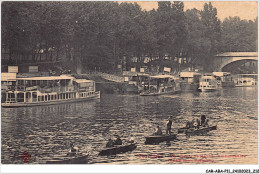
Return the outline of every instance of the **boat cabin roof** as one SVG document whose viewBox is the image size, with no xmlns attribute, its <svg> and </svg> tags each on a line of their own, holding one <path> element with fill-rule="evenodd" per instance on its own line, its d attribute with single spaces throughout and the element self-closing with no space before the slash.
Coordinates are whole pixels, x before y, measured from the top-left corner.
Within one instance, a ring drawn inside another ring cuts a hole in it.
<svg viewBox="0 0 260 174">
<path fill-rule="evenodd" d="M 213 75 L 221 77 L 231 75 L 229 72 L 213 72 Z"/>
<path fill-rule="evenodd" d="M 75 79 L 74 81 L 77 83 L 87 83 L 94 82 L 92 80 L 82 79 Z"/>
<path fill-rule="evenodd" d="M 16 73 L 1 73 L 1 81 L 16 81 Z"/>
<path fill-rule="evenodd" d="M 210 75 L 205 75 L 200 78 L 204 79 L 216 79 L 214 76 Z"/>
<path fill-rule="evenodd" d="M 155 76 L 150 76 L 150 78 L 154 78 L 158 79 L 169 78 L 174 79 L 175 77 L 171 75 L 157 75 Z"/>
<path fill-rule="evenodd" d="M 15 79 L 18 80 L 34 80 L 38 81 L 43 80 L 41 81 L 50 80 L 48 81 L 55 80 L 71 80 L 75 78 L 71 76 L 60 75 L 62 76 L 49 76 L 33 77 L 17 78 Z"/>
<path fill-rule="evenodd" d="M 195 76 L 193 75 L 200 75 L 200 73 L 196 72 L 180 72 L 180 77 L 184 77 L 191 78 Z"/>
</svg>

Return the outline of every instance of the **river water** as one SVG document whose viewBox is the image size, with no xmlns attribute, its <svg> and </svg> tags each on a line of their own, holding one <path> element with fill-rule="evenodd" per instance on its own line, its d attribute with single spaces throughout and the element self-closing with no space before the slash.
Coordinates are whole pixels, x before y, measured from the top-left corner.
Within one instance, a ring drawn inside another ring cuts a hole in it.
<svg viewBox="0 0 260 174">
<path fill-rule="evenodd" d="M 209 93 L 189 92 L 171 95 L 153 96 L 124 95 L 110 94 L 102 94 L 100 100 L 56 105 L 18 108 L 1 108 L 2 134 L 2 164 L 24 163 L 20 156 L 26 150 L 31 156 L 30 163 L 37 164 L 43 164 L 57 155 L 65 155 L 71 141 L 82 151 L 88 151 L 90 155 L 90 164 L 102 163 L 119 164 L 257 164 L 258 154 L 258 89 L 254 87 L 228 88 Z M 178 140 L 173 141 L 169 144 L 163 142 L 158 145 L 144 145 L 145 137 L 153 133 L 158 124 L 165 130 L 167 119 L 170 115 L 174 117 L 174 133 L 179 128 L 184 126 L 186 121 L 199 116 L 204 113 L 210 120 L 209 124 L 217 124 L 217 129 L 202 135 L 187 136 L 184 134 L 178 134 Z M 98 152 L 104 148 L 107 140 L 116 134 L 121 135 L 123 140 L 134 139 L 137 143 L 137 147 L 134 151 L 107 157 L 99 157 Z"/>
</svg>

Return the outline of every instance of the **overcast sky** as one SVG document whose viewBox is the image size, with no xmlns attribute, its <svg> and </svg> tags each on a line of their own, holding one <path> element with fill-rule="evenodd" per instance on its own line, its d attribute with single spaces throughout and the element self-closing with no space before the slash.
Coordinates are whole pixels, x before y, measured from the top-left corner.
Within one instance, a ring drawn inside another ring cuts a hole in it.
<svg viewBox="0 0 260 174">
<path fill-rule="evenodd" d="M 222 21 L 227 17 L 231 16 L 231 17 L 235 16 L 239 16 L 241 19 L 254 20 L 258 15 L 258 6 L 257 1 L 215 1 L 211 3 L 213 4 L 212 5 L 217 8 L 218 12 L 218 18 Z M 184 10 L 195 8 L 202 11 L 204 3 L 209 1 L 184 1 Z M 156 9 L 158 6 L 156 1 L 135 1 L 143 8 L 141 9 L 150 10 L 154 8 Z"/>
</svg>

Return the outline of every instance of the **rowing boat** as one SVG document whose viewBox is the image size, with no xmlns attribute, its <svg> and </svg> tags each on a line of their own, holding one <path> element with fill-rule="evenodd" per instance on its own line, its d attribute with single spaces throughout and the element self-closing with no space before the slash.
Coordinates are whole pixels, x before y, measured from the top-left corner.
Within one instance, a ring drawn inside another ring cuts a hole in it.
<svg viewBox="0 0 260 174">
<path fill-rule="evenodd" d="M 87 164 L 88 162 L 88 156 L 89 156 L 88 154 L 84 155 L 85 154 L 81 154 L 73 157 L 67 156 L 56 157 L 51 160 L 46 161 L 46 164 Z"/>
<path fill-rule="evenodd" d="M 190 129 L 183 127 L 185 128 L 182 128 L 178 129 L 178 133 L 193 134 L 199 134 L 207 132 L 212 130 L 216 130 L 217 128 L 216 124 L 215 126 L 203 127 L 198 129 L 190 128 Z"/>
<path fill-rule="evenodd" d="M 130 143 L 132 144 L 120 145 L 114 145 L 113 147 L 105 148 L 104 150 L 100 151 L 99 155 L 102 156 L 106 156 L 113 155 L 121 153 L 123 153 L 134 150 L 137 146 L 136 147 L 136 143 Z"/>
<path fill-rule="evenodd" d="M 146 137 L 145 137 L 146 139 L 145 144 L 159 144 L 161 142 L 165 141 L 169 141 L 173 140 L 177 138 L 177 135 L 176 134 L 172 134 L 168 135 L 169 134 L 164 134 L 162 135 L 154 135 Z"/>
</svg>

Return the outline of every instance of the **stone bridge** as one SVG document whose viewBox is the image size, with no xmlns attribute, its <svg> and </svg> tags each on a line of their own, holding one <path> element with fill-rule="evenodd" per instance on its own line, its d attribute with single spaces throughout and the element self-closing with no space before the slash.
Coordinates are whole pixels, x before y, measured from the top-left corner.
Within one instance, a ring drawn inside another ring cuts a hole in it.
<svg viewBox="0 0 260 174">
<path fill-rule="evenodd" d="M 224 52 L 226 53 L 222 53 L 215 55 L 213 62 L 213 71 L 216 71 L 221 72 L 224 67 L 231 64 L 236 63 L 241 63 L 241 64 L 245 63 L 249 61 L 258 61 L 258 52 Z M 237 64 L 236 64 L 237 66 L 239 65 Z"/>
</svg>

